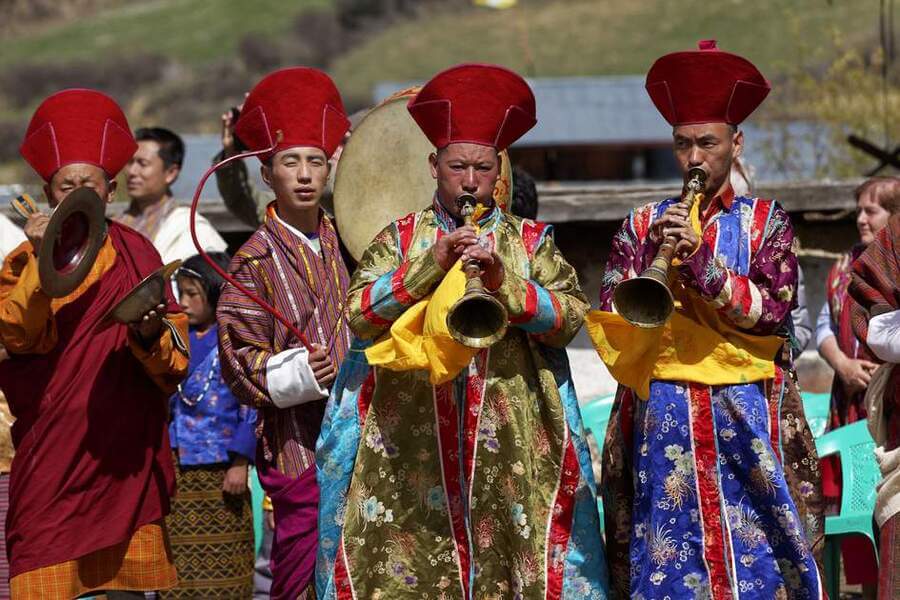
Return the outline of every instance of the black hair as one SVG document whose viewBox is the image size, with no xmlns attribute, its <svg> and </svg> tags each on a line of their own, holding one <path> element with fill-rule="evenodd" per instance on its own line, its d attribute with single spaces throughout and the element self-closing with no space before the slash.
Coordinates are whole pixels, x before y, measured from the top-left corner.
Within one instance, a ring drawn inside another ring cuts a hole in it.
<svg viewBox="0 0 900 600">
<path fill-rule="evenodd" d="M 512 174 L 512 196 L 509 209 L 512 214 L 525 218 L 532 219 L 536 219 L 538 211 L 538 197 L 535 182 L 532 176 L 526 171 L 518 166 L 514 166 Z"/>
<path fill-rule="evenodd" d="M 135 137 L 136 141 L 154 141 L 159 145 L 159 149 L 158 153 L 163 162 L 165 169 L 175 165 L 180 169 L 183 164 L 185 153 L 185 146 L 182 138 L 170 130 L 160 127 L 139 128 L 135 133 Z"/>
<path fill-rule="evenodd" d="M 204 291 L 208 303 L 214 314 L 216 309 L 219 297 L 225 280 L 199 255 L 193 255 L 184 261 L 176 273 L 176 277 L 187 277 L 197 280 Z M 208 252 L 209 257 L 224 270 L 228 268 L 231 258 L 226 252 Z"/>
</svg>

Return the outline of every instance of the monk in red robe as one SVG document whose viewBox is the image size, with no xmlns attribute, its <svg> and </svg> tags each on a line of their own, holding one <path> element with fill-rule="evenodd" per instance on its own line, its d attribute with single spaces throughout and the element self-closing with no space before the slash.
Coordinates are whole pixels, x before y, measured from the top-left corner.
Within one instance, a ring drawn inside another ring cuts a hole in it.
<svg viewBox="0 0 900 600">
<path fill-rule="evenodd" d="M 168 290 L 165 302 L 133 324 L 101 326 L 104 315 L 140 281 L 162 265 L 153 244 L 133 230 L 108 220 L 105 241 L 87 278 L 68 296 L 51 299 L 42 289 L 36 261 L 49 217 L 33 214 L 26 226 L 27 240 L 7 257 L 0 275 L 0 342 L 11 356 L 0 364 L 0 382 L 15 420 L 11 433 L 17 453 L 11 468 L 6 540 L 10 562 L 12 599 L 68 599 L 102 589 L 112 598 L 143 596 L 142 590 L 167 589 L 177 582 L 168 546 L 164 520 L 174 488 L 174 475 L 167 429 L 167 400 L 185 374 L 189 358 L 178 349 L 187 338 L 187 321 Z M 51 207 L 59 205 L 74 188 L 89 187 L 108 203 L 115 196 L 115 177 L 137 148 L 122 110 L 107 96 L 91 90 L 66 90 L 48 97 L 35 112 L 19 152 L 46 182 L 44 189 Z"/>
</svg>

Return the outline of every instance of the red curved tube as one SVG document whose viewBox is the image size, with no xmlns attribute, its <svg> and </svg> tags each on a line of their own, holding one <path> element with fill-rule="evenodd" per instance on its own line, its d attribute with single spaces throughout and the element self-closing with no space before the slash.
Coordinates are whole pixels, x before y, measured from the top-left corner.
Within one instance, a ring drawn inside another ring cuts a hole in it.
<svg viewBox="0 0 900 600">
<path fill-rule="evenodd" d="M 278 131 L 277 138 L 271 147 L 261 150 L 242 153 L 225 159 L 215 164 L 206 171 L 196 187 L 190 211 L 190 231 L 193 242 L 199 253 L 210 266 L 229 283 L 283 324 L 298 340 L 311 354 L 314 350 L 304 334 L 275 308 L 267 303 L 234 279 L 211 259 L 201 246 L 196 233 L 195 219 L 199 201 L 202 190 L 207 180 L 216 170 L 233 161 L 248 158 L 272 152 L 281 140 L 281 131 Z"/>
</svg>

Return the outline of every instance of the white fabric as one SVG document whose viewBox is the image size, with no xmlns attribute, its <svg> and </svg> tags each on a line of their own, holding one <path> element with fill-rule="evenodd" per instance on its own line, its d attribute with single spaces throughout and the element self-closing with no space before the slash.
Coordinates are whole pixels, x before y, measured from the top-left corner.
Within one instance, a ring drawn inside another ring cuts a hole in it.
<svg viewBox="0 0 900 600">
<path fill-rule="evenodd" d="M 27 239 L 22 230 L 13 223 L 4 215 L 0 214 L 0 261 L 2 261 L 9 253 Z"/>
<path fill-rule="evenodd" d="M 293 234 L 299 238 L 305 244 L 317 253 L 321 255 L 321 244 L 319 238 L 309 238 L 302 232 L 279 217 L 276 211 L 275 216 L 276 220 Z"/>
<path fill-rule="evenodd" d="M 831 320 L 830 305 L 827 300 L 822 306 L 822 307 L 816 322 L 816 345 L 817 349 L 821 349 L 823 343 L 830 337 L 835 336 L 837 332 L 833 329 Z"/>
<path fill-rule="evenodd" d="M 900 363 L 900 309 L 870 318 L 866 343 L 875 355 L 883 361 L 896 364 Z"/>
<path fill-rule="evenodd" d="M 874 452 L 882 477 L 877 486 L 877 490 L 874 517 L 879 527 L 883 526 L 890 518 L 900 512 L 900 447 L 887 452 L 884 447 L 887 440 L 887 419 L 885 413 L 884 400 L 893 369 L 898 367 L 893 364 L 884 364 L 877 369 L 871 379 L 865 395 L 868 428 L 876 446 Z"/>
<path fill-rule="evenodd" d="M 309 354 L 305 348 L 297 348 L 283 351 L 270 357 L 266 364 L 267 384 L 269 395 L 273 403 L 279 408 L 288 408 L 316 400 L 329 397 L 328 390 L 321 387 L 315 377 L 312 369 L 308 362 Z"/>
<path fill-rule="evenodd" d="M 161 224 L 152 242 L 160 254 L 164 265 L 179 258 L 183 260 L 198 253 L 193 243 L 190 231 L 190 207 L 180 206 L 172 210 Z M 196 218 L 196 228 L 198 239 L 205 251 L 226 251 L 227 243 L 212 226 L 206 218 L 199 214 Z"/>
</svg>

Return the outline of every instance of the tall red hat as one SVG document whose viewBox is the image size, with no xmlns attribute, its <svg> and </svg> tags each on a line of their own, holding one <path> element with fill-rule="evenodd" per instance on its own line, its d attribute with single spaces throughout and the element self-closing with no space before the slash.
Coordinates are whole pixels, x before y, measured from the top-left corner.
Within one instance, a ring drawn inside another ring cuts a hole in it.
<svg viewBox="0 0 900 600">
<path fill-rule="evenodd" d="M 481 64 L 462 64 L 450 68 L 434 76 L 408 104 L 408 110 L 430 141 L 439 149 L 451 143 L 466 142 L 495 147 L 499 151 L 504 150 L 536 124 L 536 107 L 534 95 L 523 78 L 510 70 L 495 65 Z"/>
<path fill-rule="evenodd" d="M 122 110 L 114 100 L 102 93 L 88 89 L 67 89 L 51 95 L 40 104 L 29 123 L 25 138 L 19 149 L 22 156 L 46 182 L 63 166 L 74 163 L 88 163 L 102 168 L 109 177 L 114 178 L 138 148 Z"/>
<path fill-rule="evenodd" d="M 251 150 L 261 150 L 274 145 L 278 131 L 282 132 L 283 138 L 273 152 L 260 157 L 266 159 L 284 149 L 297 146 L 309 146 L 322 149 L 329 158 L 342 140 L 350 125 L 339 92 L 328 75 L 316 69 L 304 67 L 294 67 L 276 71 L 263 78 L 252 90 L 246 100 L 235 128 L 236 135 Z"/>
<path fill-rule="evenodd" d="M 698 50 L 677 52 L 665 55 L 657 60 L 649 70 L 646 81 L 646 88 L 652 100 L 664 118 L 673 126 L 703 123 L 720 122 L 737 125 L 744 121 L 765 99 L 771 88 L 770 84 L 755 66 L 745 58 L 718 50 L 715 40 L 699 41 Z"/>
</svg>

